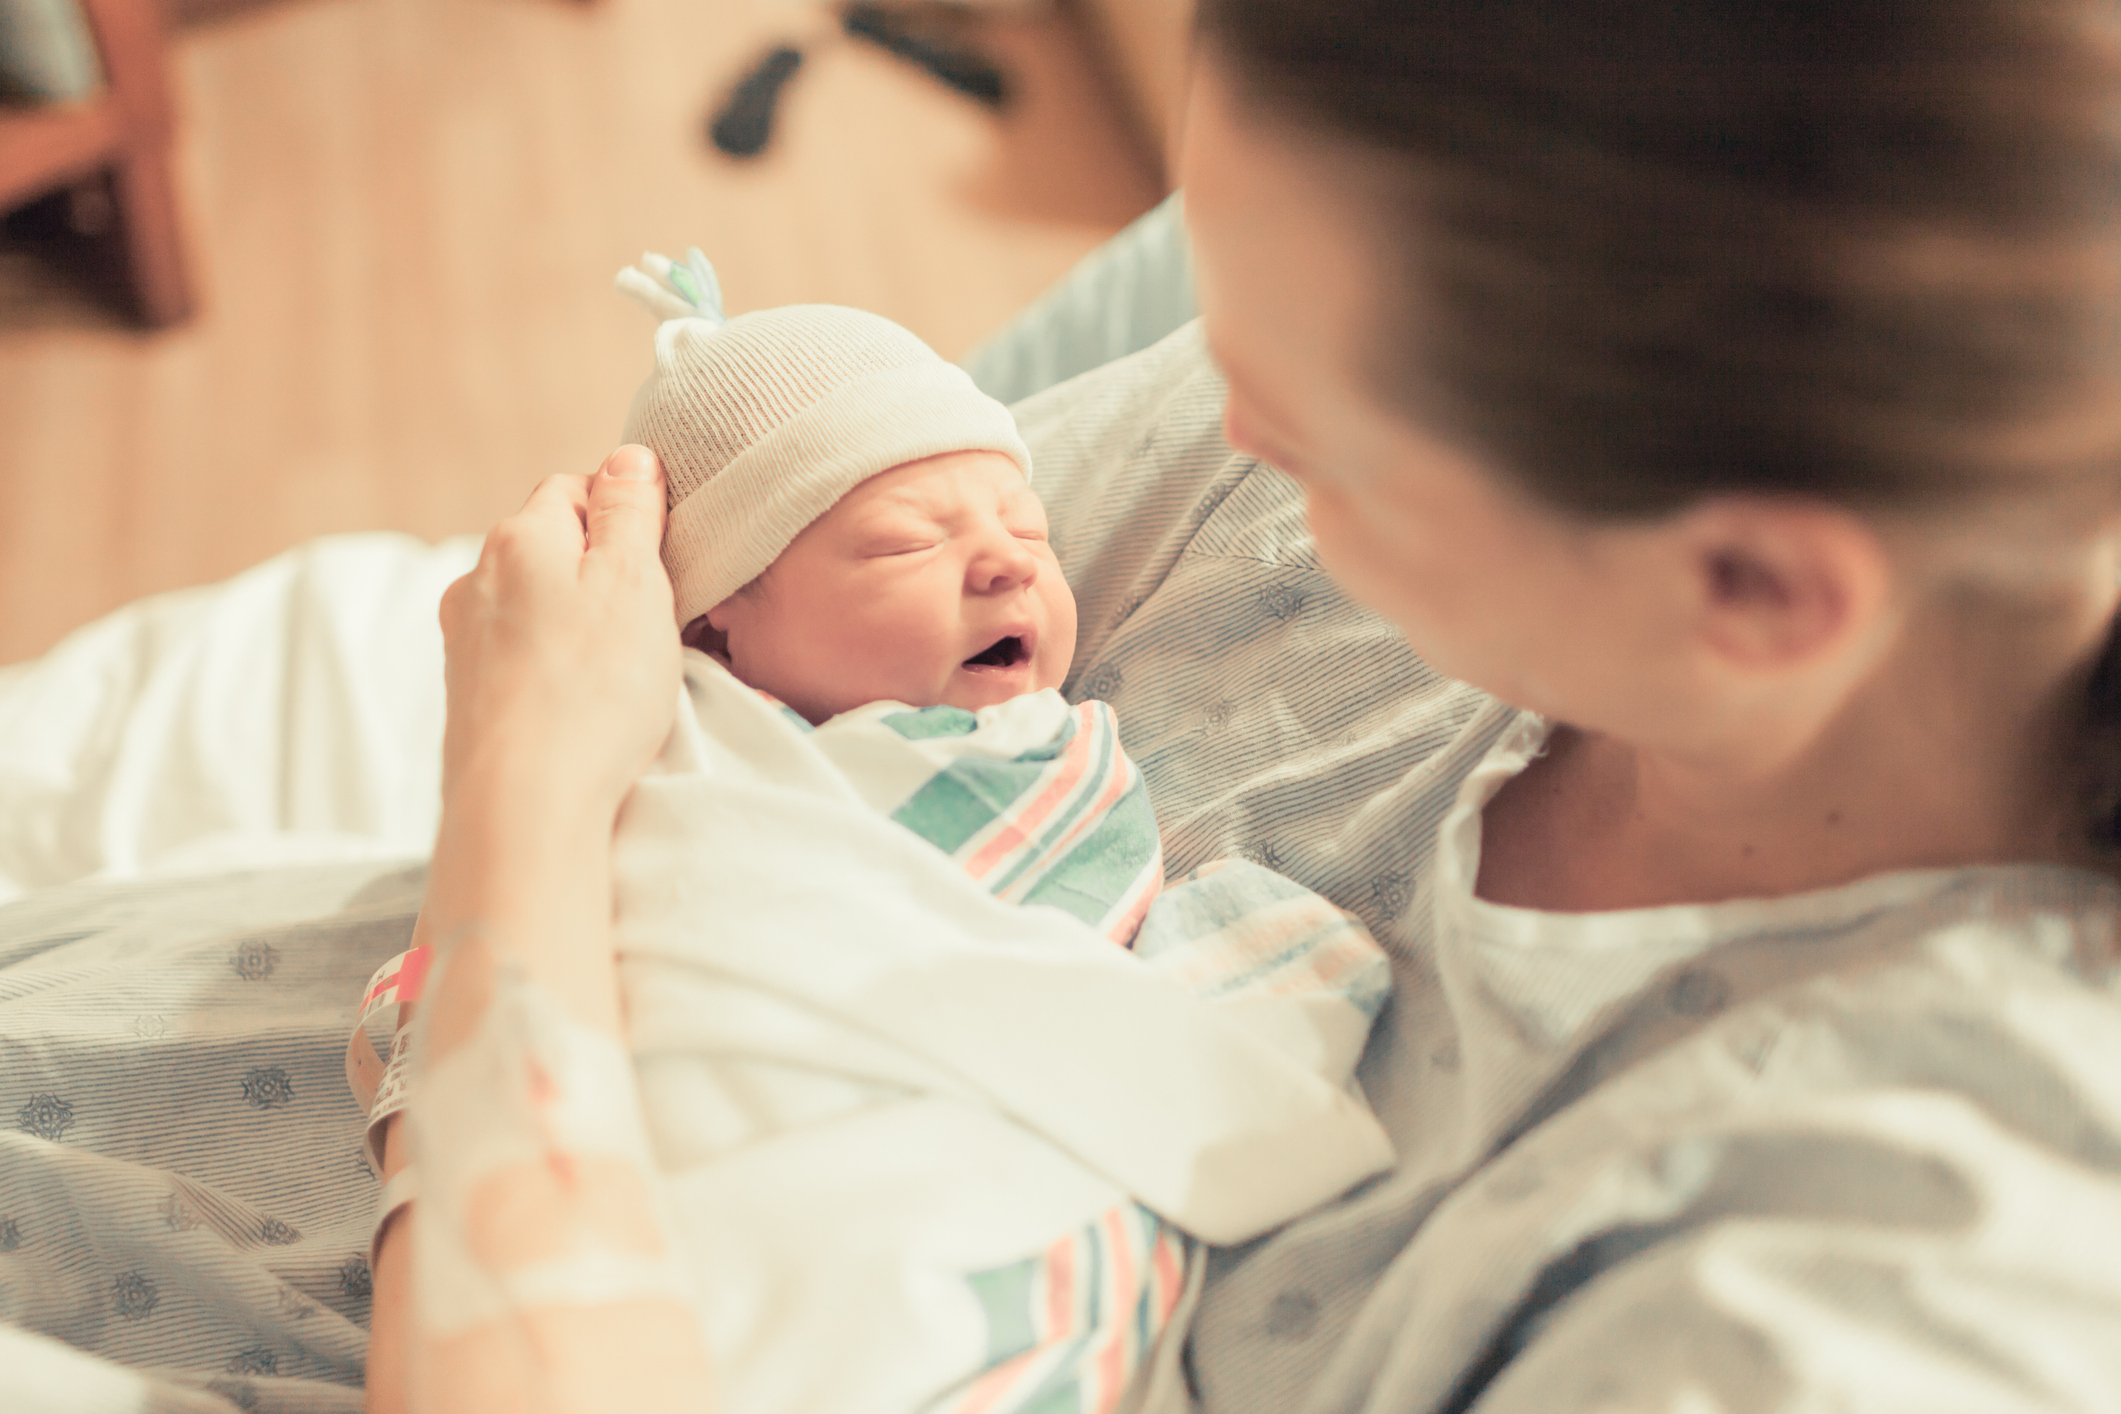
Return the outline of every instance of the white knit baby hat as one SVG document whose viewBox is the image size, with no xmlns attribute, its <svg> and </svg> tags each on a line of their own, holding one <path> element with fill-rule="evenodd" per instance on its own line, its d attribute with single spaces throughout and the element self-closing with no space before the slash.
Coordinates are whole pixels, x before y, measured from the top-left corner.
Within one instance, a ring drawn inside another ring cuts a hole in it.
<svg viewBox="0 0 2121 1414">
<path fill-rule="evenodd" d="M 1012 457 L 1029 479 L 1031 459 L 1009 411 L 910 332 L 880 316 L 837 306 L 795 305 L 725 318 L 717 278 L 698 249 L 683 266 L 651 253 L 617 275 L 616 285 L 659 316 L 654 371 L 634 398 L 622 438 L 654 449 L 665 467 L 670 511 L 661 553 L 675 590 L 677 622 L 686 625 L 765 571 L 798 534 L 863 480 L 905 463 L 952 451 L 992 450 Z"/>
</svg>

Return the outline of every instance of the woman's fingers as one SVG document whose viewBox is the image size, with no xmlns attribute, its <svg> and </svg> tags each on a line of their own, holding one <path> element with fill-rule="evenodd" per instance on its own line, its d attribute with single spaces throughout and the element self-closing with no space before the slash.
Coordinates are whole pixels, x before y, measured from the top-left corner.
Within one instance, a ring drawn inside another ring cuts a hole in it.
<svg viewBox="0 0 2121 1414">
<path fill-rule="evenodd" d="M 588 509 L 590 503 L 589 478 L 573 474 L 556 474 L 542 479 L 518 513 L 498 523 L 489 534 L 487 548 L 499 556 L 526 549 L 538 556 L 578 557 L 584 550 Z"/>
<path fill-rule="evenodd" d="M 667 736 L 681 672 L 671 590 L 658 553 L 664 508 L 661 471 L 652 453 L 634 446 L 613 454 L 595 477 L 555 476 L 542 481 L 519 510 L 491 530 L 477 567 L 445 593 L 441 609 L 450 703 L 444 738 L 444 795 L 453 798 L 460 783 L 515 769 L 537 774 L 542 799 L 577 798 L 599 809 L 615 805 Z"/>
<path fill-rule="evenodd" d="M 546 477 L 538 483 L 526 501 L 521 514 L 534 512 L 548 513 L 559 505 L 569 505 L 580 511 L 587 508 L 589 477 L 573 473 L 558 473 Z"/>
<path fill-rule="evenodd" d="M 624 559 L 658 558 L 666 507 L 663 471 L 655 453 L 640 445 L 625 445 L 610 454 L 588 486 L 587 536 L 590 554 L 613 553 Z"/>
<path fill-rule="evenodd" d="M 518 572 L 578 568 L 581 557 L 595 549 L 622 562 L 652 562 L 658 559 L 665 506 L 661 465 L 652 450 L 630 444 L 611 453 L 594 477 L 558 473 L 539 482 L 520 511 L 496 524 L 488 534 L 482 554 L 482 568 L 490 576 L 509 566 Z"/>
</svg>

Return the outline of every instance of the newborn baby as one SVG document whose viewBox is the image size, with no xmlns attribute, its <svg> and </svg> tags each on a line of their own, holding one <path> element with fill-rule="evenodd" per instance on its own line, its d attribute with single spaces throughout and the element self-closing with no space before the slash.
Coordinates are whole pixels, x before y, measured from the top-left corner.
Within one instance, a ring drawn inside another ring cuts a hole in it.
<svg viewBox="0 0 2121 1414">
<path fill-rule="evenodd" d="M 1119 942 L 1130 938 L 1163 882 L 1153 810 L 1106 705 L 1070 706 L 1057 694 L 1075 650 L 1075 602 L 1048 542 L 1046 519 L 1012 415 L 908 331 L 874 314 L 833 306 L 793 306 L 724 319 L 714 272 L 696 250 L 684 266 L 650 255 L 617 282 L 659 316 L 655 370 L 637 395 L 623 435 L 656 451 L 666 470 L 670 511 L 662 550 L 686 641 L 814 726 L 832 724 L 820 741 L 874 807 L 915 829 L 1015 900 L 1058 904 Z M 1007 846 L 1042 829 L 1058 832 L 1028 849 Z M 934 770 L 918 798 L 904 784 Z"/>
<path fill-rule="evenodd" d="M 909 332 L 871 313 L 828 306 L 793 306 L 723 320 L 712 270 L 696 252 L 686 267 L 650 255 L 619 284 L 665 318 L 656 338 L 657 371 L 639 391 L 624 435 L 657 451 L 668 476 L 670 513 L 663 549 L 687 642 L 720 657 L 744 681 L 779 698 L 813 723 L 874 700 L 975 710 L 1062 683 L 1075 646 L 1074 602 L 1048 544 L 1043 508 L 1030 486 L 1031 462 L 1010 414 Z"/>
<path fill-rule="evenodd" d="M 614 928 L 637 1093 L 564 1098 L 639 1126 L 673 1260 L 662 1281 L 697 1310 L 725 1408 L 743 1414 L 1114 1409 L 1145 1364 L 1180 1379 L 1158 1340 L 1200 1270 L 1201 1244 L 1246 1241 L 1389 1166 L 1392 1150 L 1348 1080 L 1389 982 L 1383 953 L 1355 920 L 1293 883 L 1240 861 L 1209 867 L 1165 890 L 1154 813 L 1106 705 L 1063 699 L 1076 622 L 1012 417 L 908 332 L 868 313 L 810 305 L 723 319 L 712 273 L 696 252 L 684 267 L 649 256 L 619 281 L 660 315 L 654 372 L 635 400 L 625 436 L 658 452 L 671 488 L 664 554 L 688 651 L 677 726 L 622 811 L 613 845 Z M 469 1216 L 460 1203 L 430 1210 L 414 1233 L 441 1251 Z M 372 1008 L 419 965 L 408 964 L 371 987 Z"/>
</svg>

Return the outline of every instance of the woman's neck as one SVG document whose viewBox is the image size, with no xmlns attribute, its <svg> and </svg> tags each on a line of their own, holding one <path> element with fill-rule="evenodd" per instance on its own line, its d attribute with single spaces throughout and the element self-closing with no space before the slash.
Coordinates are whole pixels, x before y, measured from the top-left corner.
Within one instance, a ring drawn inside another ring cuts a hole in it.
<svg viewBox="0 0 2121 1414">
<path fill-rule="evenodd" d="M 2111 869 L 2086 839 L 2077 732 L 2091 666 L 2104 645 L 2113 603 L 2111 593 L 2063 613 L 1939 613 L 1909 627 L 1873 672 L 1793 747 L 1762 760 L 1757 734 L 1742 750 L 1673 752 L 1560 727 L 1546 753 L 1491 801 L 1484 822 L 1479 894 L 1493 902 L 1558 911 L 1596 911 L 1796 894 L 1899 870 L 2024 862 Z"/>
</svg>

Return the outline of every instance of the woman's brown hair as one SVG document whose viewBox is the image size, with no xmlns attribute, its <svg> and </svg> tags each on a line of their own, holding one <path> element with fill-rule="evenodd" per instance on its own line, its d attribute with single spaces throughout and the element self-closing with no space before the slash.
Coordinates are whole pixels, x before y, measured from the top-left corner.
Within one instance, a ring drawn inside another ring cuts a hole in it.
<svg viewBox="0 0 2121 1414">
<path fill-rule="evenodd" d="M 1854 505 L 1915 509 L 1961 499 L 2121 486 L 2121 9 L 2110 0 L 1674 0 L 1200 0 L 1202 42 L 1253 103 L 1285 122 L 1407 160 L 1404 188 L 1376 193 L 1379 211 L 1398 222 L 1401 284 L 1375 337 L 1371 360 L 1382 394 L 1430 426 L 1457 437 L 1549 504 L 1590 517 L 1655 517 L 1713 493 L 1819 496 Z M 2121 845 L 2121 635 L 2115 635 L 2088 702 L 2097 768 L 2095 836 Z"/>
</svg>

